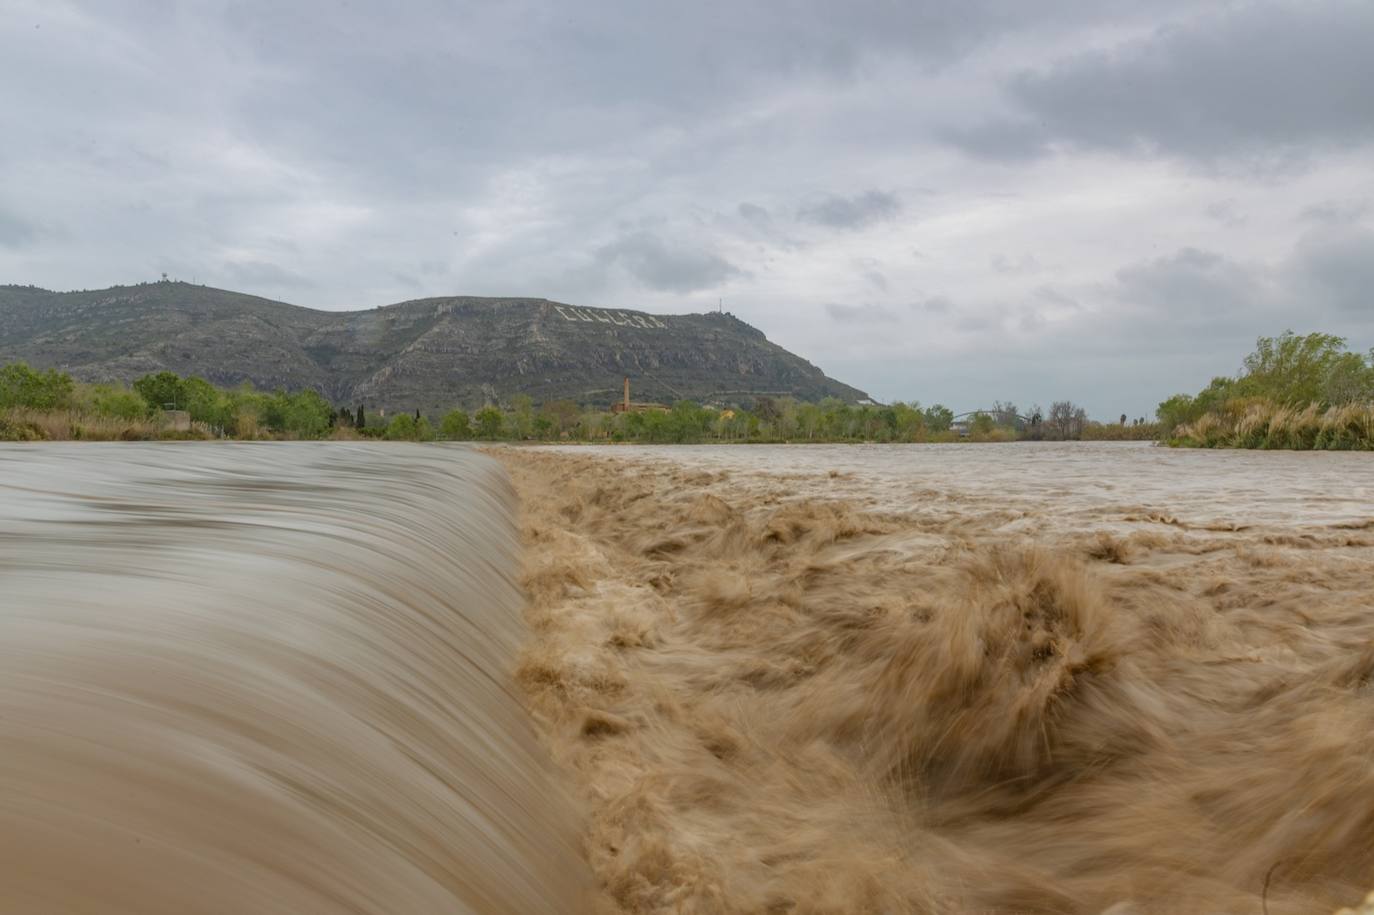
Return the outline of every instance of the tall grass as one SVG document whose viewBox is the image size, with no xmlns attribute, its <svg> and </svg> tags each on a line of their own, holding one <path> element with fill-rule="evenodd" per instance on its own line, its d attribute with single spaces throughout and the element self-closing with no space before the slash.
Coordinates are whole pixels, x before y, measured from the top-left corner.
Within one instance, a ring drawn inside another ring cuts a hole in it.
<svg viewBox="0 0 1374 915">
<path fill-rule="evenodd" d="M 166 439 L 205 439 L 214 437 L 207 426 L 194 422 L 190 431 L 174 431 L 165 422 L 144 418 L 122 418 L 72 410 L 59 410 L 47 411 L 16 408 L 0 413 L 0 440 L 17 441 L 136 441 Z"/>
<path fill-rule="evenodd" d="M 1176 428 L 1170 438 L 1170 444 L 1188 447 L 1303 450 L 1374 450 L 1374 403 L 1351 403 L 1323 408 L 1318 404 L 1310 403 L 1303 407 L 1282 405 L 1266 399 L 1234 399 L 1220 407 Z"/>
</svg>

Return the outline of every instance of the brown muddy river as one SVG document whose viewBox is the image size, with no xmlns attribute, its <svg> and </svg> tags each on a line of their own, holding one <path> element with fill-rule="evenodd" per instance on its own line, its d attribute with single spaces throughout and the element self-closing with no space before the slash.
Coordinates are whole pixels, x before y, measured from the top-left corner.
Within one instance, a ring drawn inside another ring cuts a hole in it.
<svg viewBox="0 0 1374 915">
<path fill-rule="evenodd" d="M 1137 445 L 497 448 L 494 460 L 461 447 L 347 443 L 0 445 L 0 912 L 360 912 L 835 913 L 1307 913 L 1356 903 L 1374 884 L 1374 458 L 1368 455 L 1172 451 Z"/>
<path fill-rule="evenodd" d="M 519 672 L 563 765 L 574 772 L 590 810 L 589 859 L 619 912 L 768 912 L 1307 913 L 1357 903 L 1374 884 L 1374 455 L 1171 451 L 1132 443 L 951 446 L 570 448 L 502 451 L 523 497 L 533 640 Z"/>
<path fill-rule="evenodd" d="M 333 443 L 0 445 L 0 911 L 19 913 L 565 912 L 576 905 L 586 876 L 573 844 L 572 813 L 511 687 L 509 672 L 522 635 L 512 493 L 495 463 L 464 449 Z"/>
<path fill-rule="evenodd" d="M 1144 512 L 1166 514 L 1195 525 L 1300 525 L 1316 527 L 1374 519 L 1374 455 L 1356 452 L 1258 452 L 1160 448 L 1148 443 L 1074 443 L 1042 443 L 902 445 L 567 447 L 549 450 L 614 457 L 636 466 L 669 462 L 696 469 L 797 480 L 797 495 L 839 497 L 876 509 L 916 512 L 941 510 L 932 496 L 983 509 L 1017 506 L 1039 514 L 1044 525 L 1064 529 L 1076 524 L 1115 527 L 1131 523 L 1121 516 Z"/>
</svg>

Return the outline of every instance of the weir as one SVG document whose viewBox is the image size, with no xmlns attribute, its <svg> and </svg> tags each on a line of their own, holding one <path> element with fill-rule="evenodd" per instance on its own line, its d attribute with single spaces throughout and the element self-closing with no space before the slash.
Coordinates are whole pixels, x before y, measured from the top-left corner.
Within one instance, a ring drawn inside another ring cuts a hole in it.
<svg viewBox="0 0 1374 915">
<path fill-rule="evenodd" d="M 587 886 L 571 809 L 510 685 L 510 672 L 522 633 L 512 492 L 492 461 L 462 448 L 357 444 L 245 443 L 228 445 L 61 445 L 0 448 L 0 861 L 0 910 L 11 912 L 458 912 L 561 913 L 579 910 Z"/>
</svg>

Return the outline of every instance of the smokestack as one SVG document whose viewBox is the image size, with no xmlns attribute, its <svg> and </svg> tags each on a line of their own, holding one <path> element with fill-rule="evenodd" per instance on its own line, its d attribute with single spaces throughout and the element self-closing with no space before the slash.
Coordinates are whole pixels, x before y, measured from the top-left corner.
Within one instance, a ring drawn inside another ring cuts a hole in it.
<svg viewBox="0 0 1374 915">
<path fill-rule="evenodd" d="M 627 413 L 630 408 L 630 381 L 627 375 L 624 378 L 624 409 Z"/>
</svg>

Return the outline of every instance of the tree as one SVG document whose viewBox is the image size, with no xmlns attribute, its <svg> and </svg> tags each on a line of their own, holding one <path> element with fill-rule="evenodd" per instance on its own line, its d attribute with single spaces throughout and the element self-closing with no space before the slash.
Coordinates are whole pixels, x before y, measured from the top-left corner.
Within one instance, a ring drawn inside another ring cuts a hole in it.
<svg viewBox="0 0 1374 915">
<path fill-rule="evenodd" d="M 467 413 L 460 409 L 455 409 L 450 411 L 442 417 L 440 428 L 443 437 L 448 440 L 455 441 L 467 440 L 471 437 L 472 431 Z"/>
<path fill-rule="evenodd" d="M 70 375 L 51 369 L 41 371 L 30 368 L 26 363 L 18 362 L 0 368 L 0 408 L 19 407 L 40 410 L 64 409 L 71 405 L 74 392 L 74 382 Z"/>
<path fill-rule="evenodd" d="M 386 440 L 414 440 L 416 436 L 416 421 L 409 413 L 402 413 L 394 416 L 388 424 L 384 433 Z"/>
<path fill-rule="evenodd" d="M 281 430 L 303 438 L 316 438 L 324 435 L 330 430 L 333 411 L 332 405 L 320 394 L 313 390 L 308 389 L 289 395 L 280 395 L 282 404 L 280 423 Z"/>
<path fill-rule="evenodd" d="M 363 404 L 360 403 L 357 407 L 356 412 L 355 427 L 360 430 L 364 429 L 366 424 Z"/>
<path fill-rule="evenodd" d="M 763 423 L 773 423 L 781 417 L 781 412 L 776 401 L 771 396 L 761 395 L 755 401 L 754 412 Z"/>
<path fill-rule="evenodd" d="M 121 387 L 101 386 L 92 391 L 92 406 L 98 415 L 129 421 L 146 417 L 148 408 L 143 399 L 132 391 Z"/>
<path fill-rule="evenodd" d="M 919 404 L 914 402 L 909 404 L 899 401 L 892 404 L 892 410 L 894 426 L 894 438 L 899 441 L 908 442 L 920 441 L 924 436 L 926 425 L 925 415 L 921 410 Z"/>
<path fill-rule="evenodd" d="M 935 404 L 925 410 L 925 425 L 933 432 L 939 433 L 946 432 L 951 428 L 954 416 L 953 411 L 940 404 Z"/>
<path fill-rule="evenodd" d="M 545 424 L 541 430 L 541 436 L 551 432 L 560 437 L 574 429 L 578 422 L 580 411 L 577 404 L 573 400 L 563 399 L 544 403 L 541 408 L 539 418 L 535 421 L 538 426 L 540 420 L 544 420 Z"/>
<path fill-rule="evenodd" d="M 523 440 L 529 438 L 533 430 L 533 412 L 532 399 L 526 394 L 516 394 L 511 399 L 512 408 L 509 420 L 510 429 L 514 438 Z"/>
<path fill-rule="evenodd" d="M 182 407 L 189 412 L 192 420 L 214 426 L 225 427 L 231 424 L 233 419 L 233 411 L 231 402 L 222 391 L 215 387 L 203 378 L 193 376 L 185 379 L 182 385 Z"/>
<path fill-rule="evenodd" d="M 1069 401 L 1059 401 L 1052 404 L 1045 424 L 1049 437 L 1061 440 L 1073 440 L 1080 439 L 1087 421 L 1085 410 Z"/>
<path fill-rule="evenodd" d="M 186 406 L 186 390 L 185 383 L 176 373 L 165 370 L 154 374 L 146 375 L 136 380 L 133 384 L 134 389 L 152 409 L 180 409 Z"/>
<path fill-rule="evenodd" d="M 1333 374 L 1339 373 L 1342 362 L 1349 371 L 1351 355 L 1363 366 L 1363 359 L 1347 351 L 1345 338 L 1316 332 L 1301 337 L 1289 330 L 1277 337 L 1258 337 L 1255 351 L 1244 359 L 1244 374 L 1240 380 L 1240 393 L 1247 396 L 1261 396 L 1289 406 L 1297 406 L 1315 402 L 1325 403 L 1326 383 Z"/>
<path fill-rule="evenodd" d="M 503 421 L 503 416 L 500 410 L 493 406 L 486 406 L 476 412 L 474 417 L 477 437 L 484 440 L 495 440 L 500 438 Z"/>
<path fill-rule="evenodd" d="M 999 400 L 994 402 L 991 412 L 992 418 L 998 426 L 1018 431 L 1022 428 L 1023 424 L 1017 406 L 1012 402 L 1003 402 Z"/>
</svg>

